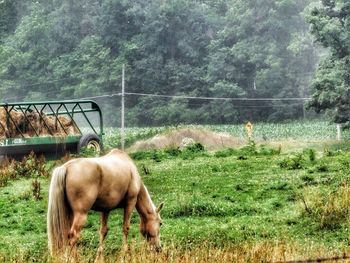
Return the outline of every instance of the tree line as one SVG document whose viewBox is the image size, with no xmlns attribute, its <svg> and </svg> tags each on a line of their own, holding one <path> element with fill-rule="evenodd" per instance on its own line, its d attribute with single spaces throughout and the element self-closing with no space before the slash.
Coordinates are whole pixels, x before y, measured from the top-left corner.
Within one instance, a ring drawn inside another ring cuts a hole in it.
<svg viewBox="0 0 350 263">
<path fill-rule="evenodd" d="M 344 0 L 323 0 L 321 4 L 315 0 L 134 0 L 35 0 L 30 1 L 12 0 L 2 0 L 0 6 L 0 94 L 3 101 L 29 101 L 83 98 L 121 92 L 121 65 L 126 64 L 126 80 L 128 92 L 168 95 L 239 98 L 301 98 L 313 95 L 313 101 L 308 105 L 320 111 L 331 102 L 319 101 L 320 91 L 327 76 L 323 71 L 332 70 L 336 66 L 338 74 L 345 74 L 349 46 L 346 37 L 333 37 L 332 29 L 345 32 L 348 25 L 348 3 Z M 304 113 L 304 101 L 201 101 L 190 99 L 158 98 L 143 96 L 126 96 L 128 125 L 160 125 L 182 123 L 234 123 L 248 120 L 259 121 L 276 121 L 301 118 Z M 111 125 L 118 125 L 118 118 L 114 117 L 119 100 L 101 101 L 107 122 Z M 313 80 L 320 53 L 333 57 L 321 62 L 317 77 Z M 334 76 L 332 84 L 343 90 L 340 86 L 350 84 Z M 318 48 L 311 33 L 331 51 Z M 343 52 L 340 58 L 337 52 Z"/>
</svg>

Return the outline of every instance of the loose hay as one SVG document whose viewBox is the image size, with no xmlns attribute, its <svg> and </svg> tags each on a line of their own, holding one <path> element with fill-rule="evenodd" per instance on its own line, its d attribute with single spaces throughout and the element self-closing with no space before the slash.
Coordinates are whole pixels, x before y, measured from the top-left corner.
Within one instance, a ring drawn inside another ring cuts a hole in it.
<svg viewBox="0 0 350 263">
<path fill-rule="evenodd" d="M 4 107 L 0 107 L 0 139 L 9 138 L 23 137 L 44 136 L 52 136 L 63 137 L 69 135 L 76 135 L 80 134 L 79 130 L 75 124 L 73 120 L 68 117 L 64 116 L 49 116 L 44 113 L 32 112 L 21 112 L 14 109 L 7 111 Z"/>
<path fill-rule="evenodd" d="M 218 150 L 224 148 L 235 148 L 244 145 L 246 141 L 231 136 L 231 135 L 224 133 L 217 133 L 203 129 L 184 128 L 174 130 L 162 135 L 157 135 L 151 139 L 139 141 L 137 142 L 129 148 L 130 152 L 146 150 L 161 149 L 168 148 L 172 147 L 181 148 L 185 140 L 186 141 L 192 140 L 197 143 L 201 143 L 207 150 Z"/>
</svg>

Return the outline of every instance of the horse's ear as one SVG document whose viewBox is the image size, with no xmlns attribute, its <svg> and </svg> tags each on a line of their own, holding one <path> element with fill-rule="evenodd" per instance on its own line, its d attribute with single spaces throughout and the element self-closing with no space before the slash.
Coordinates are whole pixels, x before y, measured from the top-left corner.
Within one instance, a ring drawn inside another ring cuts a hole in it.
<svg viewBox="0 0 350 263">
<path fill-rule="evenodd" d="M 161 211 L 164 205 L 164 202 L 162 202 L 158 207 L 156 210 L 158 214 L 160 211 Z"/>
</svg>

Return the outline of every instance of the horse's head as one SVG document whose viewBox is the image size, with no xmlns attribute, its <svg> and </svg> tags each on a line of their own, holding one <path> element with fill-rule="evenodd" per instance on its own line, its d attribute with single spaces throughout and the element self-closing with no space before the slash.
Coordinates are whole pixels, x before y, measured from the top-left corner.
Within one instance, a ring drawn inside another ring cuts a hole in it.
<svg viewBox="0 0 350 263">
<path fill-rule="evenodd" d="M 160 216 L 160 212 L 163 207 L 163 203 L 162 202 L 156 210 L 155 208 L 155 214 L 146 221 L 141 220 L 140 229 L 141 233 L 147 240 L 151 247 L 151 249 L 153 249 L 158 252 L 161 250 L 160 235 L 160 228 L 162 224 L 162 220 Z"/>
</svg>

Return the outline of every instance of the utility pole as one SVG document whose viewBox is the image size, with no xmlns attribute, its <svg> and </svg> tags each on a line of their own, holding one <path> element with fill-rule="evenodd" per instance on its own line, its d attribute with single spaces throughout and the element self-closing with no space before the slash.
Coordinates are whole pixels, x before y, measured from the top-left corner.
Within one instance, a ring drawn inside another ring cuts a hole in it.
<svg viewBox="0 0 350 263">
<path fill-rule="evenodd" d="M 337 132 L 337 140 L 340 141 L 341 139 L 341 125 L 340 124 L 336 124 Z"/>
<path fill-rule="evenodd" d="M 125 147 L 125 111 L 124 106 L 125 108 L 125 101 L 124 103 L 125 97 L 125 64 L 123 64 L 122 69 L 122 86 L 121 103 L 121 147 L 123 151 Z"/>
</svg>

